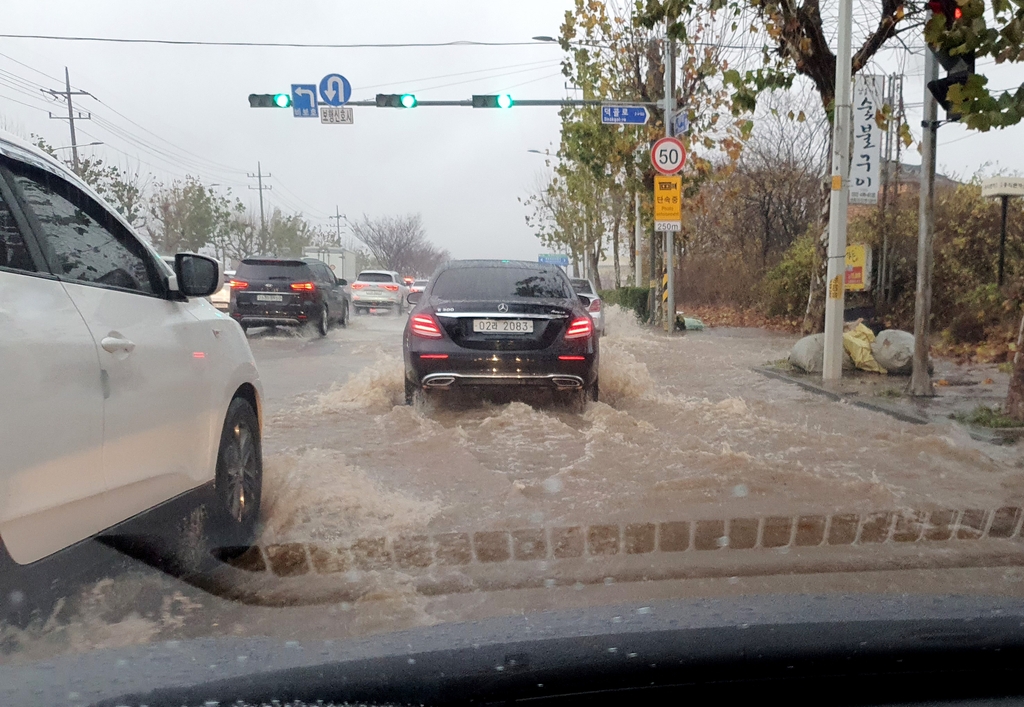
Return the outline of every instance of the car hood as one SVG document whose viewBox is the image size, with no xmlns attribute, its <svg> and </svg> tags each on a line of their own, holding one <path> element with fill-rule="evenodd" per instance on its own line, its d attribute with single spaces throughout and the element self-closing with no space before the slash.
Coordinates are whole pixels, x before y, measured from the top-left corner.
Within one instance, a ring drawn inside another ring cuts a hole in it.
<svg viewBox="0 0 1024 707">
<path fill-rule="evenodd" d="M 65 703 L 70 692 L 88 704 L 201 704 L 205 701 L 261 701 L 326 697 L 351 701 L 441 703 L 479 699 L 533 698 L 573 692 L 695 679 L 728 665 L 734 680 L 757 665 L 792 669 L 800 660 L 899 660 L 924 652 L 933 666 L 951 654 L 979 653 L 994 662 L 1004 651 L 1016 661 L 1024 644 L 1024 606 L 1019 599 L 948 596 L 795 596 L 789 595 L 678 601 L 547 612 L 424 628 L 365 639 L 338 641 L 284 641 L 265 638 L 209 638 L 100 651 L 28 664 L 0 666 L 0 703 L 10 706 Z"/>
</svg>

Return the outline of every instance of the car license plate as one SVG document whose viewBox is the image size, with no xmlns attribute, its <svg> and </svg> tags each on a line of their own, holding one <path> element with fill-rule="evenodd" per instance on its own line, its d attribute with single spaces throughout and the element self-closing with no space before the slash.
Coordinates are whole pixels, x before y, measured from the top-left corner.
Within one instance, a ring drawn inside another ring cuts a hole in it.
<svg viewBox="0 0 1024 707">
<path fill-rule="evenodd" d="M 533 320 L 503 319 L 473 319 L 473 329 L 474 333 L 533 333 Z"/>
<path fill-rule="evenodd" d="M 257 294 L 256 299 L 257 301 L 272 302 L 283 302 L 283 295 Z"/>
</svg>

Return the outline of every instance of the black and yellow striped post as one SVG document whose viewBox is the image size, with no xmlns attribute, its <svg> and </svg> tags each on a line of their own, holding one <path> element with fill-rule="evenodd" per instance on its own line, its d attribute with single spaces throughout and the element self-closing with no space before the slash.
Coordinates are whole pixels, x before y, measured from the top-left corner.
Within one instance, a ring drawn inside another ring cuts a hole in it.
<svg viewBox="0 0 1024 707">
<path fill-rule="evenodd" d="M 663 314 L 664 326 L 666 332 L 671 332 L 672 321 L 672 313 L 669 312 L 668 301 L 669 292 L 668 291 L 668 272 L 663 273 L 661 288 L 661 305 Z"/>
</svg>

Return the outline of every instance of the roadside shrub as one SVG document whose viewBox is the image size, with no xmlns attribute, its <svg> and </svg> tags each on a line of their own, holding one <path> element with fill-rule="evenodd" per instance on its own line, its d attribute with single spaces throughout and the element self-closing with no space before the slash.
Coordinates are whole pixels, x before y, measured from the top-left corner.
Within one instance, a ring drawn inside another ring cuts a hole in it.
<svg viewBox="0 0 1024 707">
<path fill-rule="evenodd" d="M 649 289 L 640 287 L 620 287 L 622 288 L 599 291 L 598 296 L 607 304 L 615 304 L 633 311 L 641 323 L 647 323 L 649 316 L 648 305 Z"/>
<path fill-rule="evenodd" d="M 779 316 L 792 317 L 802 315 L 806 307 L 815 255 L 814 236 L 807 234 L 796 240 L 785 253 L 781 262 L 767 272 L 761 284 L 761 299 L 764 310 L 770 316 Z"/>
</svg>

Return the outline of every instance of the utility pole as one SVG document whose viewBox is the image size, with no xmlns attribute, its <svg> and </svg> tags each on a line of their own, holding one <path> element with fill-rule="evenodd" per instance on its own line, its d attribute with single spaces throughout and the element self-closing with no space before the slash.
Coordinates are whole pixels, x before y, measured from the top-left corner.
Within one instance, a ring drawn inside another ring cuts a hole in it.
<svg viewBox="0 0 1024 707">
<path fill-rule="evenodd" d="M 664 111 L 665 137 L 672 137 L 672 126 L 674 117 L 675 101 L 674 90 L 675 86 L 674 67 L 674 42 L 668 35 L 668 28 L 671 22 L 670 18 L 666 18 L 665 65 L 665 102 Z M 666 231 L 664 235 L 665 257 L 665 263 L 667 278 L 666 289 L 667 293 L 665 319 L 666 331 L 672 334 L 675 330 L 675 291 L 674 268 L 674 247 L 675 231 Z"/>
<path fill-rule="evenodd" d="M 1009 196 L 1001 195 L 1001 224 L 1000 239 L 998 261 L 998 279 L 997 277 L 998 286 L 1002 287 L 1004 283 L 1005 251 L 1007 232 L 1007 221 Z"/>
<path fill-rule="evenodd" d="M 265 239 L 266 233 L 266 229 L 263 194 L 264 190 L 272 190 L 272 185 L 263 185 L 263 177 L 271 178 L 271 174 L 262 174 L 260 161 L 258 163 L 258 169 L 256 174 L 248 173 L 247 176 L 258 180 L 258 186 L 248 186 L 250 190 L 259 190 L 259 198 L 261 225 L 261 240 Z"/>
<path fill-rule="evenodd" d="M 914 331 L 915 345 L 910 390 L 911 396 L 932 397 L 934 392 L 928 368 L 930 313 L 932 289 L 934 215 L 934 186 L 936 166 L 937 100 L 928 87 L 929 82 L 938 80 L 939 68 L 938 58 L 933 51 L 925 51 L 924 99 L 921 148 L 922 160 L 920 176 L 919 231 Z"/>
<path fill-rule="evenodd" d="M 84 120 L 91 119 L 91 113 L 85 114 L 80 113 L 76 114 L 73 105 L 72 96 L 79 95 L 90 95 L 87 91 L 71 91 L 68 67 L 65 67 L 65 90 L 61 91 L 42 89 L 44 93 L 47 93 L 55 97 L 60 96 L 66 101 L 68 111 L 67 118 L 49 113 L 50 119 L 68 120 L 69 124 L 74 173 L 80 174 L 80 163 L 77 145 L 75 126 L 75 119 Z"/>
<path fill-rule="evenodd" d="M 335 220 L 336 224 L 336 240 L 339 247 L 342 245 L 341 238 L 340 227 L 340 223 L 344 216 L 340 212 L 339 208 L 336 204 L 336 215 L 329 217 L 331 220 Z"/>
<path fill-rule="evenodd" d="M 847 215 L 849 188 L 848 180 L 851 145 L 852 100 L 851 56 L 852 0 L 840 0 L 839 7 L 836 67 L 836 90 L 832 152 L 831 187 L 825 313 L 823 381 L 837 381 L 841 378 L 843 356 L 844 287 Z"/>
<path fill-rule="evenodd" d="M 642 233 L 640 207 L 640 194 L 638 189 L 635 194 L 634 235 L 635 259 L 635 276 L 634 281 L 635 287 L 642 287 L 642 266 L 641 253 Z"/>
</svg>

